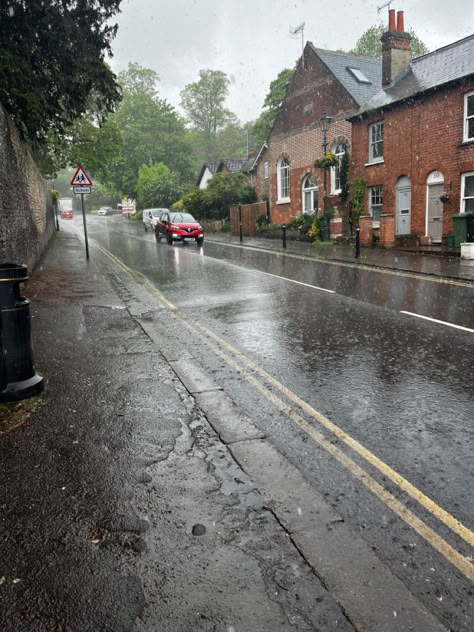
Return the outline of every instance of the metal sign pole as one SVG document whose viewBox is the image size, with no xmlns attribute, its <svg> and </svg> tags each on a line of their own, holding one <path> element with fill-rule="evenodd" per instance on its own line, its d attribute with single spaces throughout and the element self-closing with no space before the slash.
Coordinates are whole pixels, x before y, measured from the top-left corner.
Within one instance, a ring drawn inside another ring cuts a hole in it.
<svg viewBox="0 0 474 632">
<path fill-rule="evenodd" d="M 85 212 L 84 203 L 84 195 L 85 194 L 81 193 L 81 202 L 83 219 L 84 231 L 85 241 L 86 253 L 86 257 L 88 261 L 89 259 L 89 250 L 88 243 L 87 228 Z"/>
</svg>

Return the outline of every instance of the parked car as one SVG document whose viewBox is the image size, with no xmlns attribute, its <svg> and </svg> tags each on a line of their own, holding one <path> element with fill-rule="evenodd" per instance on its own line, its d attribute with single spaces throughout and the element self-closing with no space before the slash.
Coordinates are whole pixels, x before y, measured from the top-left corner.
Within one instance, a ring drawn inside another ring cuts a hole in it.
<svg viewBox="0 0 474 632">
<path fill-rule="evenodd" d="M 73 211 L 68 209 L 64 210 L 61 210 L 60 215 L 61 218 L 64 219 L 72 219 L 73 217 Z"/>
<path fill-rule="evenodd" d="M 101 207 L 96 214 L 102 216 L 111 215 L 113 214 L 113 210 L 112 207 Z"/>
<path fill-rule="evenodd" d="M 164 236 L 170 245 L 175 241 L 181 241 L 185 242 L 195 240 L 198 245 L 202 244 L 204 240 L 204 236 L 202 227 L 192 215 L 187 213 L 165 211 L 167 212 L 162 213 L 155 225 L 155 238 L 159 243 Z"/>
<path fill-rule="evenodd" d="M 166 212 L 169 213 L 169 209 L 165 208 L 151 208 L 143 210 L 143 225 L 146 232 L 150 228 L 154 230 L 156 223 L 159 219 L 162 214 Z"/>
<path fill-rule="evenodd" d="M 59 203 L 60 217 L 63 219 L 72 219 L 73 217 L 72 198 L 60 198 Z"/>
</svg>

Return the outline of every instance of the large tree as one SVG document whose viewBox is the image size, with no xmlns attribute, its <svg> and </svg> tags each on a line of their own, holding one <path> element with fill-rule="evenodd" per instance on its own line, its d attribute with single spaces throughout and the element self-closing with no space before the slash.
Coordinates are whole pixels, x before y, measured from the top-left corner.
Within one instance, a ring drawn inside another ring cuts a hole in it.
<svg viewBox="0 0 474 632">
<path fill-rule="evenodd" d="M 138 202 L 142 208 L 159 207 L 169 207 L 180 198 L 183 191 L 182 186 L 176 173 L 172 172 L 163 162 L 158 164 L 144 165 L 140 168 L 138 176 L 137 185 Z"/>
<path fill-rule="evenodd" d="M 105 61 L 106 56 L 112 56 L 111 43 L 118 26 L 112 22 L 119 10 L 121 0 L 47 0 L 8 0 L 0 3 L 0 102 L 5 106 L 24 138 L 34 145 L 47 141 L 51 134 L 62 137 L 73 122 L 87 111 L 93 98 L 96 109 L 95 114 L 96 120 L 101 121 L 109 111 L 113 110 L 120 98 L 120 92 L 114 75 Z"/>
<path fill-rule="evenodd" d="M 295 69 L 285 68 L 278 75 L 270 84 L 269 89 L 264 101 L 262 112 L 253 125 L 253 134 L 256 140 L 257 146 L 262 144 L 268 138 L 281 105 L 286 95 L 287 86 L 294 75 Z"/>
<path fill-rule="evenodd" d="M 136 186 L 139 170 L 142 165 L 162 162 L 174 172 L 178 174 L 182 183 L 190 183 L 194 177 L 190 145 L 187 139 L 184 122 L 169 103 L 158 95 L 158 75 L 152 70 L 136 64 L 130 64 L 127 69 L 117 76 L 123 92 L 123 98 L 119 108 L 113 118 L 123 138 L 123 150 L 110 173 L 110 180 L 115 189 L 125 194 L 135 196 L 137 191 Z"/>
<path fill-rule="evenodd" d="M 218 132 L 227 126 L 236 123 L 236 116 L 224 106 L 228 96 L 230 81 L 224 72 L 217 70 L 200 70 L 199 75 L 199 80 L 186 86 L 181 92 L 181 104 L 193 131 L 201 135 L 205 149 L 205 160 L 212 160 L 216 150 L 216 140 Z"/>
<path fill-rule="evenodd" d="M 374 57 L 382 57 L 382 47 L 381 38 L 386 29 L 385 25 L 381 23 L 368 28 L 357 41 L 355 48 L 348 52 L 352 54 Z M 416 35 L 412 29 L 409 29 L 409 32 L 412 37 L 411 46 L 411 54 L 412 58 L 418 57 L 428 52 L 428 48 Z"/>
</svg>

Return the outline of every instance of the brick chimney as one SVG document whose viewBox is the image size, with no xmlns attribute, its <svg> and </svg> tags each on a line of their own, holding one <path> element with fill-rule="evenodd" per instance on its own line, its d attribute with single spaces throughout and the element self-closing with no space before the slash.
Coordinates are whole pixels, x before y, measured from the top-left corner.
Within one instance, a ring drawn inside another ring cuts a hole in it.
<svg viewBox="0 0 474 632">
<path fill-rule="evenodd" d="M 411 38 L 410 34 L 404 31 L 404 16 L 403 11 L 398 11 L 395 19 L 395 10 L 389 9 L 389 28 L 382 36 L 382 86 L 386 87 L 409 65 L 411 57 Z"/>
</svg>

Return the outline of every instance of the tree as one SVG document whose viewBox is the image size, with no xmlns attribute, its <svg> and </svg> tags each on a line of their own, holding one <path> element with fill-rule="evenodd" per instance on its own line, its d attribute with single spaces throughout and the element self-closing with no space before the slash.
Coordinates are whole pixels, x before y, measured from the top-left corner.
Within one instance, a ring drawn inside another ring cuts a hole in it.
<svg viewBox="0 0 474 632">
<path fill-rule="evenodd" d="M 225 172 L 215 174 L 208 183 L 205 193 L 210 207 L 215 211 L 210 213 L 211 218 L 220 219 L 229 215 L 229 210 L 231 205 L 241 203 L 252 203 L 256 201 L 256 193 L 254 188 L 249 185 L 249 182 L 245 175 L 239 172 L 233 173 L 226 173 Z"/>
<path fill-rule="evenodd" d="M 258 147 L 266 140 L 267 140 L 286 94 L 287 86 L 294 74 L 295 69 L 285 68 L 278 75 L 270 84 L 269 89 L 264 101 L 262 112 L 253 125 L 253 133 L 257 141 Z"/>
<path fill-rule="evenodd" d="M 382 57 L 382 45 L 381 38 L 386 29 L 383 23 L 368 28 L 357 41 L 355 48 L 348 52 L 352 54 L 373 57 Z M 409 29 L 409 32 L 412 37 L 411 44 L 411 57 L 413 58 L 418 57 L 428 52 L 428 49 L 424 43 L 417 37 L 412 29 Z"/>
<path fill-rule="evenodd" d="M 139 205 L 144 208 L 155 207 L 169 207 L 180 198 L 183 191 L 178 175 L 174 173 L 163 163 L 148 165 L 143 165 L 139 171 L 137 185 L 137 190 Z"/>
<path fill-rule="evenodd" d="M 199 81 L 186 85 L 181 92 L 181 105 L 185 112 L 193 130 L 202 135 L 206 153 L 206 161 L 210 160 L 215 152 L 216 137 L 218 132 L 228 125 L 236 122 L 236 116 L 224 106 L 229 92 L 230 81 L 224 72 L 217 70 L 199 70 Z"/>
<path fill-rule="evenodd" d="M 117 76 L 123 92 L 122 101 L 113 119 L 123 138 L 123 150 L 115 162 L 108 178 L 116 191 L 120 191 L 128 196 L 135 197 L 137 180 L 140 167 L 145 164 L 163 163 L 179 176 L 181 182 L 190 184 L 194 178 L 194 172 L 191 148 L 187 138 L 184 122 L 178 115 L 175 110 L 166 100 L 159 97 L 157 88 L 159 77 L 154 71 L 133 63 Z"/>
<path fill-rule="evenodd" d="M 94 96 L 95 114 L 97 121 L 102 121 L 108 113 L 114 109 L 120 99 L 120 92 L 114 75 L 105 61 L 106 56 L 112 56 L 111 42 L 116 33 L 117 26 L 112 21 L 119 10 L 121 0 L 92 0 L 88 2 L 73 0 L 27 0 L 11 0 L 0 3 L 0 100 L 15 122 L 23 138 L 35 145 L 47 142 L 51 135 L 61 138 L 73 122 L 87 111 L 90 105 L 90 97 Z"/>
</svg>

